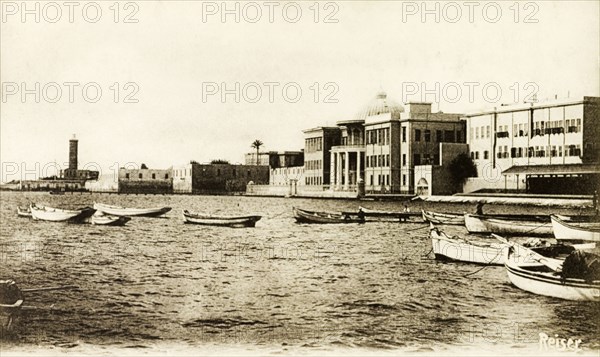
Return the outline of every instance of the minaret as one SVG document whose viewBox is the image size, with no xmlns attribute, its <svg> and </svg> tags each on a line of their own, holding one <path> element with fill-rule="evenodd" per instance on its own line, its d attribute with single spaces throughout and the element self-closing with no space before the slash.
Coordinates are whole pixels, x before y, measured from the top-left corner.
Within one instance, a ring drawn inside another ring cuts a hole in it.
<svg viewBox="0 0 600 357">
<path fill-rule="evenodd" d="M 72 139 L 69 140 L 69 171 L 73 173 L 78 167 L 78 141 L 74 133 Z"/>
</svg>

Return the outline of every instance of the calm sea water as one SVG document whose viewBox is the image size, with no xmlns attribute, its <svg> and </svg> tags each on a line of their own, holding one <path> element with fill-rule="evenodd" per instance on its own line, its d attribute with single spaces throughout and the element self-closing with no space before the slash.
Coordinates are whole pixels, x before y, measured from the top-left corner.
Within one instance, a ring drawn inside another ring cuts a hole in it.
<svg viewBox="0 0 600 357">
<path fill-rule="evenodd" d="M 286 352 L 308 353 L 345 350 L 349 351 L 451 353 L 458 351 L 500 351 L 518 354 L 525 352 L 539 353 L 539 333 L 582 340 L 583 351 L 596 353 L 600 348 L 600 304 L 566 301 L 529 294 L 510 285 L 503 267 L 485 267 L 456 263 L 433 261 L 425 223 L 370 222 L 363 225 L 299 225 L 292 218 L 292 206 L 318 210 L 352 210 L 362 205 L 377 209 L 400 210 L 404 203 L 243 197 L 196 196 L 78 195 L 53 196 L 46 193 L 2 193 L 0 203 L 1 266 L 0 279 L 12 278 L 23 288 L 76 284 L 80 289 L 27 293 L 25 304 L 39 309 L 23 311 L 12 330 L 2 337 L 2 351 L 15 352 L 62 349 L 82 352 L 116 348 L 134 351 L 178 348 L 189 349 Z M 165 218 L 133 218 L 124 228 L 30 221 L 16 216 L 16 207 L 31 201 L 56 206 L 92 205 L 94 201 L 133 207 L 173 206 Z M 237 229 L 183 225 L 181 209 L 228 214 L 243 213 L 264 215 L 255 228 Z M 548 213 L 548 208 L 489 206 L 487 211 Z M 430 204 L 427 208 L 450 212 L 474 211 L 474 205 Z M 443 228 L 453 234 L 466 235 L 464 228 L 447 226 Z M 410 208 L 419 211 L 423 203 L 412 203 Z"/>
</svg>

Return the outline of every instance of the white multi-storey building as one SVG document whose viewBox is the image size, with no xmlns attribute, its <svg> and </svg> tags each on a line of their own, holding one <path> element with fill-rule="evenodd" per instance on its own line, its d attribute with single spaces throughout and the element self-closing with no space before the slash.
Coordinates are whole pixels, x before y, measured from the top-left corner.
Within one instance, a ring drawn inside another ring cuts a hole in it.
<svg viewBox="0 0 600 357">
<path fill-rule="evenodd" d="M 586 97 L 582 99 L 570 99 L 539 103 L 530 103 L 500 107 L 488 112 L 473 113 L 465 116 L 467 123 L 467 140 L 471 156 L 477 166 L 478 177 L 470 179 L 465 187 L 467 193 L 483 188 L 492 189 L 525 190 L 537 193 L 591 193 L 599 180 L 598 161 L 600 154 L 600 97 Z"/>
</svg>

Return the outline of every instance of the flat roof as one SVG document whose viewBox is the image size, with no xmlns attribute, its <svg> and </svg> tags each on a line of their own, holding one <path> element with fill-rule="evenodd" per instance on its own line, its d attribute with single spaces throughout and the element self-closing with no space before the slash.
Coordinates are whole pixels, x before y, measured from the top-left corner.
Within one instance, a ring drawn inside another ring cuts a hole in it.
<svg viewBox="0 0 600 357">
<path fill-rule="evenodd" d="M 527 174 L 540 175 L 563 174 L 600 174 L 600 164 L 558 164 L 556 165 L 516 165 L 507 169 L 502 172 L 503 175 L 512 174 Z"/>
<path fill-rule="evenodd" d="M 479 111 L 466 114 L 463 116 L 468 118 L 496 113 L 505 113 L 529 110 L 532 109 L 541 109 L 565 106 L 576 105 L 587 103 L 596 102 L 600 100 L 600 97 L 586 96 L 578 98 L 555 99 L 547 101 L 535 103 L 514 103 L 506 105 L 502 105 L 493 109 Z"/>
<path fill-rule="evenodd" d="M 326 130 L 340 130 L 340 128 L 336 126 L 321 126 L 317 127 L 308 129 L 302 130 L 303 133 L 315 131 L 321 130 L 325 131 Z"/>
</svg>

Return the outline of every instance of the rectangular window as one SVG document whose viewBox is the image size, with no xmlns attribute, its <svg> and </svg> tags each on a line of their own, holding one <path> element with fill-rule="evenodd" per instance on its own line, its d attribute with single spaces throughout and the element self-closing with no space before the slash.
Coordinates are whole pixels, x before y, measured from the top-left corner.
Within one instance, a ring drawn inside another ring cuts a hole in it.
<svg viewBox="0 0 600 357">
<path fill-rule="evenodd" d="M 479 139 L 479 127 L 476 127 L 476 133 L 475 138 L 478 139 Z"/>
<path fill-rule="evenodd" d="M 156 174 L 154 173 L 152 173 L 152 179 L 156 179 Z"/>
<path fill-rule="evenodd" d="M 478 160 L 479 158 L 479 153 L 477 150 L 475 153 L 475 160 Z"/>
<path fill-rule="evenodd" d="M 402 166 L 406 166 L 406 154 L 402 154 Z"/>
<path fill-rule="evenodd" d="M 454 143 L 455 142 L 455 138 L 454 131 L 452 130 L 446 130 L 444 134 L 444 142 Z"/>
<path fill-rule="evenodd" d="M 126 173 L 125 176 L 126 179 L 129 179 L 130 178 L 130 174 L 128 173 Z"/>
<path fill-rule="evenodd" d="M 486 160 L 489 159 L 489 151 L 485 150 L 487 151 L 484 151 L 484 157 L 482 157 Z"/>
<path fill-rule="evenodd" d="M 513 136 L 516 136 L 514 137 L 518 136 L 518 124 L 514 124 L 513 127 Z"/>
<path fill-rule="evenodd" d="M 143 174 L 141 173 L 140 172 L 138 176 L 140 180 L 141 179 L 143 178 Z"/>
<path fill-rule="evenodd" d="M 424 138 L 425 142 L 430 142 L 431 140 L 431 131 L 429 130 L 425 130 L 424 133 Z"/>
<path fill-rule="evenodd" d="M 431 164 L 430 159 L 430 155 L 426 153 L 427 154 L 423 154 L 422 164 L 427 165 Z"/>
<path fill-rule="evenodd" d="M 442 130 L 436 130 L 436 141 L 439 142 L 443 142 Z"/>
<path fill-rule="evenodd" d="M 416 167 L 416 165 L 420 165 L 421 163 L 421 157 L 419 153 L 415 153 L 413 156 L 413 163 Z"/>
<path fill-rule="evenodd" d="M 406 127 L 402 127 L 402 142 L 406 142 Z"/>
<path fill-rule="evenodd" d="M 404 173 L 402 176 L 402 185 L 405 186 L 406 186 L 406 176 Z"/>
<path fill-rule="evenodd" d="M 389 167 L 390 165 L 390 156 L 388 153 L 386 156 L 386 165 L 384 166 Z"/>
<path fill-rule="evenodd" d="M 168 179 L 169 178 L 169 174 L 165 174 L 165 179 Z"/>
<path fill-rule="evenodd" d="M 420 141 L 421 137 L 421 130 L 417 129 L 415 129 L 415 141 L 418 142 Z"/>
<path fill-rule="evenodd" d="M 486 137 L 489 138 L 490 136 L 490 126 L 488 126 L 490 125 L 486 126 Z M 482 134 L 483 136 L 483 133 Z"/>
</svg>

